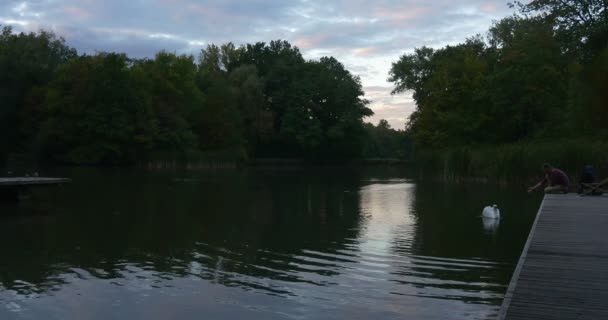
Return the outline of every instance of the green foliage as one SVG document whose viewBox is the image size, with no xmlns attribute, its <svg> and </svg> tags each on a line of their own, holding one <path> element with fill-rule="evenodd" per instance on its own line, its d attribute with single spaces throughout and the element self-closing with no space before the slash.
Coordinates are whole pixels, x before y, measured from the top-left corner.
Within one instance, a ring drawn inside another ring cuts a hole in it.
<svg viewBox="0 0 608 320">
<path fill-rule="evenodd" d="M 533 0 L 526 4 L 517 1 L 513 3 L 513 6 L 517 6 L 523 14 L 530 15 L 536 15 L 552 24 L 557 32 L 556 36 L 563 45 L 563 48 L 572 56 L 584 61 L 592 60 L 598 51 L 604 49 L 608 40 L 608 3 L 604 0 Z"/>
<path fill-rule="evenodd" d="M 143 129 L 149 132 L 141 131 L 140 139 L 145 140 L 148 144 L 148 149 L 165 152 L 186 152 L 197 148 L 198 139 L 192 129 L 189 120 L 199 113 L 203 105 L 203 94 L 194 82 L 196 78 L 196 65 L 192 57 L 184 55 L 178 56 L 172 53 L 164 52 L 158 52 L 154 60 L 146 60 L 136 61 L 132 69 L 137 76 L 137 82 L 144 97 L 145 111 L 150 112 L 149 117 L 145 117 L 142 122 L 149 122 Z"/>
<path fill-rule="evenodd" d="M 409 158 L 414 154 L 412 141 L 405 131 L 399 131 L 392 129 L 386 120 L 380 120 L 377 126 L 370 124 L 365 124 L 366 136 L 366 140 L 364 144 L 364 157 L 370 159 L 389 159 L 391 158 L 413 160 Z"/>
<path fill-rule="evenodd" d="M 64 40 L 56 37 L 53 33 L 43 31 L 38 33 L 13 33 L 11 27 L 4 26 L 0 31 L 0 164 L 6 159 L 10 153 L 23 153 L 33 151 L 29 147 L 37 129 L 40 118 L 40 102 L 44 95 L 44 87 L 52 78 L 58 67 L 63 63 L 76 56 L 75 50 L 66 46 Z"/>
<path fill-rule="evenodd" d="M 132 89 L 133 83 L 128 67 L 128 58 L 124 55 L 103 53 L 93 56 L 84 56 L 73 59 L 61 66 L 47 88 L 45 107 L 45 120 L 41 126 L 39 141 L 45 153 L 56 160 L 83 163 L 118 162 L 128 159 L 136 132 L 136 118 L 142 106 L 136 91 Z"/>
<path fill-rule="evenodd" d="M 458 144 L 477 139 L 485 139 L 479 133 L 492 124 L 492 118 L 489 117 L 487 107 L 487 83 L 486 78 L 490 68 L 489 55 L 484 44 L 478 39 L 472 39 L 458 46 L 451 46 L 438 50 L 434 50 L 426 48 L 419 49 L 413 54 L 404 56 L 397 62 L 393 64 L 390 80 L 396 83 L 395 93 L 412 89 L 418 108 L 412 116 L 408 128 L 418 143 L 429 146 L 443 146 L 456 143 Z"/>
<path fill-rule="evenodd" d="M 4 28 L 0 37 L 0 143 L 0 160 L 5 161 L 12 152 L 11 159 L 34 158 L 71 163 L 104 164 L 132 163 L 153 160 L 163 161 L 240 160 L 255 157 L 346 158 L 361 157 L 366 136 L 362 119 L 373 114 L 367 105 L 359 78 L 352 75 L 335 58 L 325 57 L 315 61 L 305 61 L 298 48 L 285 41 L 252 44 L 236 47 L 231 43 L 219 46 L 211 45 L 201 51 L 197 61 L 191 56 L 161 51 L 152 59 L 133 60 L 121 53 L 103 53 L 79 56 L 51 33 L 13 34 L 11 28 Z"/>
<path fill-rule="evenodd" d="M 318 157 L 352 157 L 360 155 L 363 135 L 362 119 L 373 114 L 367 106 L 367 101 L 361 98 L 364 95 L 359 78 L 352 76 L 337 59 L 326 57 L 317 62 L 308 62 L 300 73 L 300 78 L 296 80 L 294 86 L 299 94 L 297 102 L 290 108 L 285 111 L 287 117 L 282 124 L 281 131 L 285 139 L 296 139 L 307 154 Z"/>
<path fill-rule="evenodd" d="M 492 130 L 494 137 L 489 141 L 504 142 L 512 142 L 542 135 L 562 134 L 567 119 L 563 116 L 566 111 L 567 89 L 569 79 L 568 68 L 568 61 L 562 53 L 560 46 L 554 35 L 552 26 L 545 21 L 535 18 L 525 19 L 510 17 L 498 22 L 490 31 L 490 42 L 496 54 L 496 63 L 491 73 L 487 76 L 489 105 L 497 119 L 488 131 Z"/>
<path fill-rule="evenodd" d="M 267 43 L 254 43 L 236 49 L 231 43 L 220 47 L 212 45 L 201 52 L 198 84 L 209 94 L 216 94 L 230 88 L 232 95 L 218 94 L 216 105 L 222 107 L 210 114 L 227 113 L 219 118 L 231 120 L 222 124 L 230 127 L 218 131 L 224 132 L 239 132 L 244 142 L 236 137 L 228 138 L 219 144 L 226 145 L 236 142 L 245 143 L 252 154 L 263 157 L 346 158 L 361 156 L 364 134 L 362 119 L 373 114 L 367 105 L 359 78 L 354 76 L 335 58 L 325 57 L 317 61 L 304 61 L 299 49 L 284 41 L 274 41 Z"/>
<path fill-rule="evenodd" d="M 606 2 L 593 0 L 573 1 L 536 0 L 526 4 L 516 3 L 522 14 L 509 17 L 495 23 L 490 30 L 486 41 L 478 36 L 458 45 L 435 49 L 423 47 L 401 57 L 392 67 L 389 80 L 395 84 L 394 93 L 411 92 L 417 104 L 417 108 L 406 127 L 420 149 L 451 148 L 457 146 L 477 147 L 492 144 L 514 143 L 536 139 L 559 138 L 581 135 L 599 138 L 606 136 L 608 74 L 607 69 L 608 38 Z"/>
<path fill-rule="evenodd" d="M 456 147 L 438 150 L 425 150 L 417 152 L 416 160 L 418 172 L 425 177 L 436 177 L 444 179 L 453 180 L 477 178 L 482 180 L 507 182 L 511 181 L 531 182 L 542 175 L 542 164 L 548 162 L 566 171 L 575 182 L 583 166 L 590 164 L 594 165 L 601 176 L 608 176 L 608 145 L 605 141 L 597 140 L 591 141 L 583 139 L 570 139 L 557 141 L 531 141 L 523 143 L 506 144 L 498 146 L 474 147 Z"/>
<path fill-rule="evenodd" d="M 521 13 L 498 21 L 489 30 L 487 40 L 477 37 L 455 46 L 449 46 L 435 50 L 423 47 L 401 57 L 392 67 L 389 80 L 395 84 L 394 93 L 411 92 L 418 106 L 407 125 L 408 134 L 414 139 L 416 147 L 416 162 L 422 175 L 439 175 L 445 179 L 476 178 L 507 181 L 527 179 L 539 175 L 539 165 L 548 161 L 568 171 L 574 177 L 583 165 L 594 164 L 606 176 L 608 159 L 605 140 L 608 135 L 608 19 L 607 1 L 599 0 L 534 0 L 525 4 L 515 2 Z"/>
<path fill-rule="evenodd" d="M 247 140 L 246 143 L 250 152 L 255 152 L 258 146 L 266 144 L 270 141 L 274 133 L 273 129 L 274 123 L 273 119 L 274 115 L 270 108 L 269 104 L 265 97 L 264 88 L 264 82 L 260 76 L 255 66 L 251 65 L 242 65 L 231 72 L 229 76 L 229 82 L 233 89 L 234 95 L 242 120 L 242 131 Z"/>
</svg>

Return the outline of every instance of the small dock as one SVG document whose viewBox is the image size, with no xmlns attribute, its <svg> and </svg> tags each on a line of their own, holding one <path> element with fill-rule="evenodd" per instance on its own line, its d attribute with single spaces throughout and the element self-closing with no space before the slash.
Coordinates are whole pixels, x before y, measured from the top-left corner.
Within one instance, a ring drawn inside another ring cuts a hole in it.
<svg viewBox="0 0 608 320">
<path fill-rule="evenodd" d="M 582 197 L 572 194 L 568 195 L 546 195 L 538 213 L 506 294 L 498 319 L 502 320 L 567 319 L 608 319 L 608 196 L 590 196 Z"/>
<path fill-rule="evenodd" d="M 16 187 L 25 186 L 48 185 L 57 185 L 71 181 L 70 179 L 64 178 L 55 178 L 33 177 L 16 177 L 14 178 L 0 178 L 0 187 Z"/>
<path fill-rule="evenodd" d="M 32 177 L 8 177 L 4 178 L 0 178 L 0 202 L 17 202 L 19 199 L 19 194 L 25 190 L 35 187 L 49 186 L 60 185 L 71 181 L 71 179 L 63 178 Z"/>
</svg>

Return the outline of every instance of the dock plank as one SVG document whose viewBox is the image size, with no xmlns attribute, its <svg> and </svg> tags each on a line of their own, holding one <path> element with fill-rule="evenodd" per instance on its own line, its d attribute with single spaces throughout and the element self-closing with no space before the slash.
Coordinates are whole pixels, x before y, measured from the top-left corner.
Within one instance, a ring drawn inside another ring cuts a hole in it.
<svg viewBox="0 0 608 320">
<path fill-rule="evenodd" d="M 583 197 L 571 195 L 546 195 L 537 216 L 506 294 L 498 319 L 502 320 L 537 319 L 608 319 L 608 236 L 608 197 Z"/>
<path fill-rule="evenodd" d="M 0 187 L 9 187 L 24 186 L 47 185 L 52 185 L 66 183 L 72 180 L 65 178 L 58 178 L 36 177 L 16 177 L 14 178 L 0 178 Z"/>
</svg>

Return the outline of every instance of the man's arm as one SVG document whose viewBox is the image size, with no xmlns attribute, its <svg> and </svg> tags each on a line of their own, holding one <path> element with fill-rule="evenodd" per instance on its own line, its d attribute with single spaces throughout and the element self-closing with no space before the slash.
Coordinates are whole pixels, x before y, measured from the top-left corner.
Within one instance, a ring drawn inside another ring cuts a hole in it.
<svg viewBox="0 0 608 320">
<path fill-rule="evenodd" d="M 546 183 L 547 179 L 547 177 L 545 177 L 539 182 L 535 185 L 529 188 L 528 189 L 528 193 L 532 193 L 533 192 L 544 185 Z"/>
</svg>

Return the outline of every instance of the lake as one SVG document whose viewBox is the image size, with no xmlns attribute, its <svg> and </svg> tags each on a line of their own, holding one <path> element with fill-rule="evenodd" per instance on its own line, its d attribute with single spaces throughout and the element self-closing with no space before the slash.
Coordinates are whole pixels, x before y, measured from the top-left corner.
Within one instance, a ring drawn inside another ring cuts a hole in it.
<svg viewBox="0 0 608 320">
<path fill-rule="evenodd" d="M 285 167 L 189 172 L 78 168 L 48 172 L 72 178 L 73 182 L 58 188 L 36 190 L 18 205 L 0 205 L 0 319 L 424 319 L 494 319 L 541 200 L 540 195 L 529 196 L 523 188 L 477 184 L 444 184 L 415 182 L 400 168 L 295 168 Z M 482 207 L 497 203 L 504 218 L 498 223 L 480 219 Z"/>
</svg>

